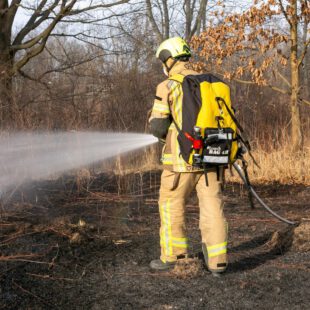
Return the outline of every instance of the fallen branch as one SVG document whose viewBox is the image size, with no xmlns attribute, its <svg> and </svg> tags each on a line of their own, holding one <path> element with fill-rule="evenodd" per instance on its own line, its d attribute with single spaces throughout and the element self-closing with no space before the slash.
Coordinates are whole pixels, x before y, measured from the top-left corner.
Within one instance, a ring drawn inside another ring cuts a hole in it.
<svg viewBox="0 0 310 310">
<path fill-rule="evenodd" d="M 46 279 L 50 280 L 54 280 L 56 281 L 61 280 L 73 282 L 78 281 L 77 279 L 66 278 L 60 277 L 53 277 L 50 275 L 45 274 L 41 275 L 43 274 L 38 274 L 28 273 L 26 272 L 27 275 L 32 276 L 38 278 Z"/>
</svg>

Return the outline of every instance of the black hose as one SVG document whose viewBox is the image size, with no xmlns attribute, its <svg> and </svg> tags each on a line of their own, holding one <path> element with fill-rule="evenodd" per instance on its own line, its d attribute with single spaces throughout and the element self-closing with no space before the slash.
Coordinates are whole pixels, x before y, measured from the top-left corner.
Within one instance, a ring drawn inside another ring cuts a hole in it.
<svg viewBox="0 0 310 310">
<path fill-rule="evenodd" d="M 268 212 L 281 221 L 286 223 L 290 225 L 297 225 L 297 223 L 282 217 L 275 212 L 263 202 L 263 201 L 258 195 L 255 191 L 253 187 L 249 184 L 248 185 L 242 169 L 236 162 L 232 164 L 234 165 L 233 166 L 239 175 L 242 180 L 254 196 L 257 200 Z"/>
</svg>

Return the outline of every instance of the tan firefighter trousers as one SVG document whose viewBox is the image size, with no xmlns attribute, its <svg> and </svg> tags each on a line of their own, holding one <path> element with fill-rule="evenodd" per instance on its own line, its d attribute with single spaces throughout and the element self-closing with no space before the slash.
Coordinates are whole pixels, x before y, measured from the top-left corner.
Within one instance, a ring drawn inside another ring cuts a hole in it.
<svg viewBox="0 0 310 310">
<path fill-rule="evenodd" d="M 199 201 L 200 216 L 199 221 L 199 226 L 201 233 L 202 241 L 206 246 L 208 254 L 208 269 L 216 271 L 221 271 L 225 269 L 227 264 L 227 224 L 223 212 L 223 205 L 221 195 L 221 183 L 218 179 L 217 171 L 208 171 L 208 187 L 206 185 L 204 172 L 188 172 L 180 173 L 164 170 L 161 177 L 161 182 L 159 202 L 161 224 L 160 231 L 161 259 L 164 262 L 176 261 L 178 255 L 187 254 L 188 242 L 186 237 L 185 216 L 185 205 L 186 199 L 195 187 L 196 189 Z"/>
</svg>

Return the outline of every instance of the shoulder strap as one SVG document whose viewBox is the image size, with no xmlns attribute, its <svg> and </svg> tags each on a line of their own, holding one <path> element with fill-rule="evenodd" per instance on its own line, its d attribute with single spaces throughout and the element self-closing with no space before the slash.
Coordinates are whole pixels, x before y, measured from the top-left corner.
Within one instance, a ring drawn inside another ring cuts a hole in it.
<svg viewBox="0 0 310 310">
<path fill-rule="evenodd" d="M 175 81 L 181 83 L 183 82 L 185 76 L 181 74 L 176 74 L 172 75 L 172 76 L 168 78 L 168 80 Z M 182 130 L 180 129 L 175 120 L 173 116 L 173 113 L 172 113 L 170 104 L 168 103 L 169 108 L 172 120 L 179 134 L 184 134 Z"/>
<path fill-rule="evenodd" d="M 243 128 L 233 114 L 227 105 L 224 99 L 220 97 L 216 97 L 216 101 L 218 102 L 219 101 L 223 102 L 226 109 L 230 116 L 237 126 L 240 131 L 240 133 L 238 136 L 248 150 L 248 152 L 254 163 L 258 168 L 260 168 L 259 164 L 256 161 L 251 152 L 251 147 L 249 141 L 245 132 Z M 243 138 L 242 136 L 243 134 Z"/>
<path fill-rule="evenodd" d="M 233 114 L 227 105 L 227 104 L 224 99 L 220 97 L 217 97 L 215 98 L 218 103 L 219 101 L 223 102 L 226 109 L 232 119 L 240 131 L 240 132 L 244 134 L 244 130 L 243 128 Z"/>
</svg>

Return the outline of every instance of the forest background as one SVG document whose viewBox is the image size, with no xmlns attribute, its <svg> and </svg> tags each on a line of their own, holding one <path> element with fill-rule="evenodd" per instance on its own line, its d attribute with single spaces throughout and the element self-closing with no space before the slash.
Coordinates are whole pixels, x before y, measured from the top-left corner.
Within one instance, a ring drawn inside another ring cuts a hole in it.
<svg viewBox="0 0 310 310">
<path fill-rule="evenodd" d="M 191 43 L 194 54 L 191 64 L 196 69 L 214 74 L 225 80 L 231 87 L 232 102 L 237 111 L 237 117 L 248 132 L 255 156 L 262 169 L 258 169 L 251 165 L 251 173 L 256 181 L 271 181 L 309 183 L 310 159 L 309 119 L 310 97 L 310 55 L 308 51 L 310 42 L 310 2 L 306 0 L 230 1 L 190 0 L 122 0 L 118 1 L 58 0 L 29 1 L 25 0 L 0 1 L 0 124 L 2 132 L 14 130 L 88 130 L 128 132 L 147 132 L 147 115 L 152 106 L 156 86 L 164 77 L 161 64 L 154 56 L 156 49 L 161 41 L 172 36 L 181 36 Z M 157 167 L 160 149 L 156 146 L 141 154 L 133 154 L 129 161 L 119 158 L 114 165 L 122 172 L 129 163 L 132 169 L 152 169 Z"/>
</svg>

